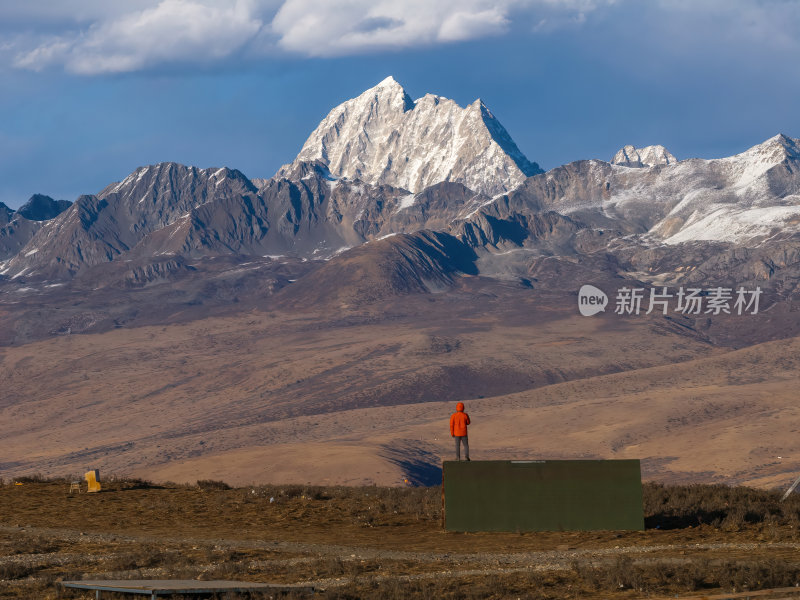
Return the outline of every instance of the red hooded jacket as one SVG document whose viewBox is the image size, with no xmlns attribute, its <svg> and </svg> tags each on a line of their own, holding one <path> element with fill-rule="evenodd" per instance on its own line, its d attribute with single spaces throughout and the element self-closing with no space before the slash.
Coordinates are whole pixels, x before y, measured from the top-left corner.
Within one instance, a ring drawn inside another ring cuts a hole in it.
<svg viewBox="0 0 800 600">
<path fill-rule="evenodd" d="M 456 412 L 450 417 L 450 430 L 451 436 L 458 436 L 460 437 L 467 436 L 467 427 L 470 423 L 470 419 L 467 413 L 464 412 L 464 403 L 459 402 L 456 408 Z"/>
</svg>

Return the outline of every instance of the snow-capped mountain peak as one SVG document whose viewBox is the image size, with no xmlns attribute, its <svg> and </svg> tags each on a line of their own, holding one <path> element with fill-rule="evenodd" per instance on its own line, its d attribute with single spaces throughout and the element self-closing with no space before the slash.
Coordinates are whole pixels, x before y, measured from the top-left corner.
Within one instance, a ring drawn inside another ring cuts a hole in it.
<svg viewBox="0 0 800 600">
<path fill-rule="evenodd" d="M 773 162 L 777 164 L 788 158 L 800 158 L 800 139 L 794 139 L 783 134 L 779 134 L 759 144 L 750 148 L 744 152 L 731 158 L 741 157 L 744 158 Z"/>
<path fill-rule="evenodd" d="M 800 160 L 800 140 L 791 138 L 783 134 L 779 134 L 739 154 L 716 160 L 719 164 L 724 165 L 735 188 L 747 188 L 757 184 L 765 185 L 764 176 L 786 160 Z"/>
<path fill-rule="evenodd" d="M 610 163 L 624 166 L 633 167 L 652 167 L 658 165 L 666 165 L 678 162 L 676 158 L 663 145 L 652 145 L 641 148 L 637 148 L 632 145 L 626 145 L 618 151 L 612 159 Z"/>
<path fill-rule="evenodd" d="M 387 103 L 395 110 L 399 109 L 404 112 L 410 110 L 414 107 L 414 103 L 400 84 L 391 76 L 389 76 L 372 88 L 368 89 L 354 100 L 360 100 L 359 104 L 363 107 L 368 103 Z"/>
<path fill-rule="evenodd" d="M 370 90 L 365 91 L 364 94 L 373 90 L 381 90 L 385 89 L 390 90 L 398 90 L 404 93 L 402 86 L 394 77 L 390 75 L 380 82 Z"/>
<path fill-rule="evenodd" d="M 518 185 L 527 177 L 541 172 L 538 165 L 529 161 L 518 148 L 508 133 L 480 99 L 465 108 L 460 107 L 455 101 L 433 94 L 427 94 L 414 102 L 393 77 L 388 77 L 376 86 L 334 108 L 311 134 L 293 163 L 285 166 L 278 173 L 279 177 L 291 172 L 297 163 L 318 161 L 326 165 L 334 176 L 360 179 L 369 184 L 387 184 L 417 193 L 430 185 L 445 181 L 458 182 L 475 191 L 490 194 L 502 193 Z"/>
</svg>

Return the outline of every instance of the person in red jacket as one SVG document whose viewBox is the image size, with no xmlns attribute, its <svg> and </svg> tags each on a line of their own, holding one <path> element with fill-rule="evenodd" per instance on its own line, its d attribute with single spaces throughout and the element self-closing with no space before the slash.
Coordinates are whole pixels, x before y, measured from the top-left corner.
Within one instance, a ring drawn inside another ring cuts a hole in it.
<svg viewBox="0 0 800 600">
<path fill-rule="evenodd" d="M 470 419 L 468 415 L 464 410 L 464 404 L 461 402 L 457 402 L 456 411 L 450 418 L 450 430 L 451 436 L 455 438 L 456 459 L 460 461 L 460 445 L 463 444 L 465 452 L 466 461 L 470 461 L 468 439 L 467 427 L 470 423 Z"/>
</svg>

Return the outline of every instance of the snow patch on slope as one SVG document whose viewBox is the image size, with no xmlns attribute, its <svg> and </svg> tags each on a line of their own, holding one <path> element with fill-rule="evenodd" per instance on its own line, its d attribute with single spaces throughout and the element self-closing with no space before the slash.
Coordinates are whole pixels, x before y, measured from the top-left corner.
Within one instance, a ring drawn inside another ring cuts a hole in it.
<svg viewBox="0 0 800 600">
<path fill-rule="evenodd" d="M 415 203 L 416 195 L 412 193 L 407 195 L 400 198 L 396 211 L 399 212 L 405 209 L 412 207 Z"/>
<path fill-rule="evenodd" d="M 800 205 L 796 206 L 779 206 L 762 208 L 740 209 L 727 206 L 719 206 L 706 215 L 698 215 L 697 219 L 682 228 L 680 232 L 663 240 L 666 244 L 675 244 L 700 240 L 735 242 L 771 235 L 776 229 L 782 230 L 787 228 L 787 221 L 794 219 L 800 223 Z"/>
</svg>

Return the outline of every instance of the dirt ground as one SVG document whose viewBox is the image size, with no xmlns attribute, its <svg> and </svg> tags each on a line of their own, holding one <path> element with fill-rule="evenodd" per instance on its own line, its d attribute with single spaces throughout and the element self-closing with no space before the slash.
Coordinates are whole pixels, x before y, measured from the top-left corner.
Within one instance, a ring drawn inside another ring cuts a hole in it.
<svg viewBox="0 0 800 600">
<path fill-rule="evenodd" d="M 0 489 L 0 598 L 57 598 L 59 579 L 232 579 L 313 586 L 322 598 L 618 598 L 695 597 L 702 594 L 794 586 L 800 583 L 800 501 L 793 498 L 781 505 L 777 493 L 720 486 L 645 486 L 645 532 L 448 533 L 441 528 L 441 488 L 263 486 L 227 489 L 215 484 L 157 486 L 136 480 L 107 483 L 100 494 L 70 494 L 68 480 L 3 485 Z M 67 591 L 61 597 L 91 598 L 91 593 Z"/>
</svg>

